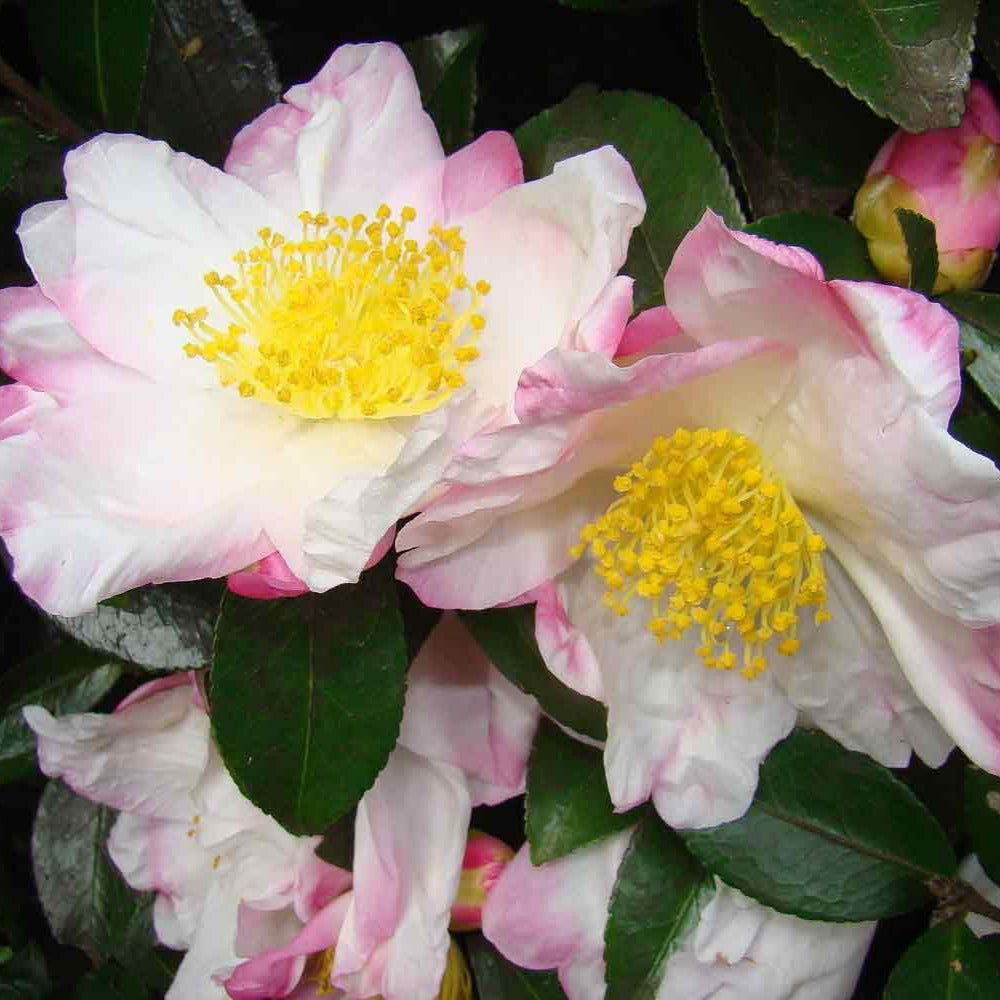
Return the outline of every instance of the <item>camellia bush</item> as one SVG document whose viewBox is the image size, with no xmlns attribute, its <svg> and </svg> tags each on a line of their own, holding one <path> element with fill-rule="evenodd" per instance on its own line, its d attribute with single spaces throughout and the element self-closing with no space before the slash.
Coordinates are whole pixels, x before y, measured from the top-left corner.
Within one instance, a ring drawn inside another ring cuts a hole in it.
<svg viewBox="0 0 1000 1000">
<path fill-rule="evenodd" d="M 946 1000 L 1000 997 L 1000 271 L 1000 6 L 973 0 L 539 0 L 532 4 L 329 4 L 235 0 L 0 0 L 0 528 L 4 560 L 0 679 L 0 998 L 95 1000 L 364 1000 Z"/>
</svg>

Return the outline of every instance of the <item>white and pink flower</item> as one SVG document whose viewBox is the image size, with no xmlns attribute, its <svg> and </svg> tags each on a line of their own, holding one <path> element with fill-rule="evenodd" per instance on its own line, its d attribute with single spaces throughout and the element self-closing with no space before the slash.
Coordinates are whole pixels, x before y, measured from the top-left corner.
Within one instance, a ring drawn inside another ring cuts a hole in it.
<svg viewBox="0 0 1000 1000">
<path fill-rule="evenodd" d="M 522 375 L 516 397 L 520 424 L 479 435 L 465 445 L 446 472 L 447 490 L 401 531 L 399 574 L 429 606 L 476 608 L 535 600 L 538 644 L 551 671 L 573 688 L 609 706 L 605 765 L 612 800 L 619 811 L 651 798 L 668 824 L 684 827 L 710 826 L 741 816 L 754 795 L 760 761 L 797 723 L 818 727 L 889 766 L 904 766 L 913 750 L 935 767 L 956 743 L 981 767 L 1000 773 L 1000 472 L 947 434 L 960 386 L 956 323 L 944 309 L 909 291 L 877 284 L 825 280 L 820 264 L 805 251 L 733 232 L 709 212 L 678 248 L 664 282 L 665 304 L 632 321 L 617 350 L 556 349 Z"/>
<path fill-rule="evenodd" d="M 523 185 L 521 162 L 511 135 L 493 131 L 447 158 L 402 51 L 390 44 L 342 46 L 319 73 L 238 133 L 223 172 L 159 143 L 128 135 L 101 135 L 66 156 L 66 199 L 34 206 L 22 218 L 18 234 L 37 286 L 0 290 L 0 364 L 18 383 L 0 389 L 0 529 L 22 589 L 50 612 L 72 616 L 139 584 L 222 576 L 250 567 L 237 587 L 270 596 L 350 582 L 392 539 L 395 522 L 433 490 L 452 453 L 474 430 L 511 422 L 514 389 L 522 368 L 562 341 L 617 337 L 629 311 L 631 283 L 615 276 L 645 205 L 629 166 L 609 147 L 558 164 L 551 176 Z"/>
</svg>

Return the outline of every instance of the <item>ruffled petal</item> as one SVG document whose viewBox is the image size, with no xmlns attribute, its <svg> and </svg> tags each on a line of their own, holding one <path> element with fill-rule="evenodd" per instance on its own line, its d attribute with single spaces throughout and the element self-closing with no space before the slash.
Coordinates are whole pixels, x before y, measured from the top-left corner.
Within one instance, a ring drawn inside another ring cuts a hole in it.
<svg viewBox="0 0 1000 1000">
<path fill-rule="evenodd" d="M 610 358 L 617 354 L 632 310 L 634 280 L 626 276 L 617 276 L 608 283 L 593 305 L 581 319 L 575 329 L 571 329 L 561 345 L 566 350 L 595 352 Z"/>
<path fill-rule="evenodd" d="M 535 634 L 539 649 L 549 670 L 560 680 L 575 691 L 598 700 L 604 700 L 604 686 L 598 661 L 584 633 L 569 619 L 565 607 L 565 582 L 561 576 L 555 581 L 548 581 L 532 593 L 536 600 Z"/>
</svg>

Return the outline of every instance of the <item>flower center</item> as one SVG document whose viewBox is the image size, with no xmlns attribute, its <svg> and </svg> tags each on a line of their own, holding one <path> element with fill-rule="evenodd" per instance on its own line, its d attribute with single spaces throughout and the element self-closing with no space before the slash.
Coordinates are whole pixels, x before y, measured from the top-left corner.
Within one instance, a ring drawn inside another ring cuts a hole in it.
<svg viewBox="0 0 1000 1000">
<path fill-rule="evenodd" d="M 783 482 L 771 474 L 757 445 L 727 429 L 678 429 L 669 438 L 658 436 L 642 460 L 614 480 L 614 488 L 620 495 L 597 521 L 585 525 L 571 554 L 579 558 L 589 547 L 596 572 L 607 585 L 603 603 L 624 617 L 634 594 L 647 599 L 653 608 L 647 627 L 659 641 L 679 639 L 693 625 L 701 628 L 701 644 L 696 650 L 706 666 L 728 670 L 738 665 L 732 646 L 738 634 L 742 644 L 741 673 L 750 680 L 766 670 L 765 649 L 772 641 L 783 656 L 797 652 L 798 607 L 815 606 L 814 622 L 829 620 L 826 604 L 826 581 L 821 554 L 827 548 L 822 537 L 812 531 Z"/>
<path fill-rule="evenodd" d="M 205 307 L 174 311 L 173 322 L 188 329 L 191 338 L 183 347 L 188 356 L 213 363 L 223 386 L 234 385 L 243 397 L 255 397 L 306 418 L 377 418 L 418 415 L 434 409 L 465 383 L 463 367 L 479 356 L 476 341 L 486 322 L 477 310 L 490 285 L 482 280 L 471 286 L 462 269 L 465 245 L 458 228 L 431 227 L 424 247 L 406 236 L 407 225 L 415 220 L 415 209 L 405 206 L 395 220 L 388 206 L 381 205 L 372 223 L 363 215 L 330 219 L 324 214 L 301 213 L 302 238 L 296 242 L 266 228 L 259 230 L 260 243 L 235 255 L 237 274 L 208 273 L 203 277 L 229 322 L 214 326 Z"/>
</svg>

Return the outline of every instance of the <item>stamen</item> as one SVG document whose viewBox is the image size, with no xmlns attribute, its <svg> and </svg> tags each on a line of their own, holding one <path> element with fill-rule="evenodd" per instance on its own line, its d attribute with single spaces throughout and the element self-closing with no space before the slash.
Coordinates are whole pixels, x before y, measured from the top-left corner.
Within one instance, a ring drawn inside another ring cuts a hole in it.
<svg viewBox="0 0 1000 1000">
<path fill-rule="evenodd" d="M 767 669 L 766 646 L 773 641 L 780 654 L 790 656 L 798 650 L 799 608 L 813 606 L 816 625 L 826 621 L 826 580 L 821 555 L 827 546 L 821 536 L 813 532 L 782 481 L 770 472 L 757 445 L 725 428 L 715 430 L 678 428 L 670 438 L 657 437 L 643 459 L 614 479 L 614 490 L 621 494 L 597 521 L 585 525 L 571 554 L 580 558 L 589 548 L 595 571 L 605 583 L 604 605 L 624 617 L 634 595 L 647 599 L 652 607 L 647 627 L 659 642 L 680 639 L 691 627 L 700 626 L 701 642 L 696 650 L 707 667 L 728 670 L 738 666 L 748 680 Z"/>
<path fill-rule="evenodd" d="M 302 236 L 297 242 L 267 228 L 259 230 L 260 243 L 235 255 L 236 274 L 206 273 L 204 280 L 216 300 L 224 322 L 210 322 L 207 308 L 174 311 L 173 322 L 191 333 L 184 353 L 215 365 L 221 384 L 234 387 L 243 396 L 286 408 L 302 417 L 354 419 L 417 415 L 434 409 L 465 383 L 463 368 L 479 356 L 477 341 L 486 321 L 478 310 L 490 287 L 487 281 L 470 282 L 463 270 L 465 244 L 457 227 L 431 226 L 423 248 L 405 234 L 416 210 L 406 205 L 394 221 L 389 206 L 381 205 L 371 222 L 363 215 L 330 219 L 323 213 L 301 212 Z"/>
</svg>

